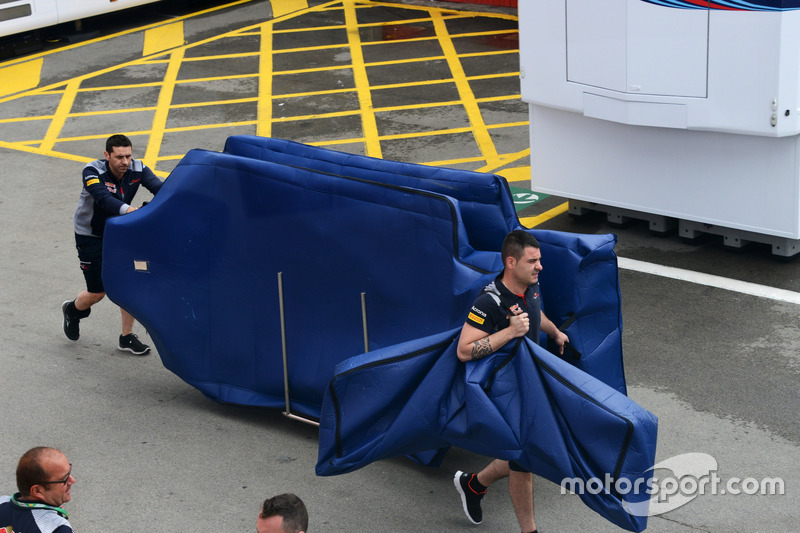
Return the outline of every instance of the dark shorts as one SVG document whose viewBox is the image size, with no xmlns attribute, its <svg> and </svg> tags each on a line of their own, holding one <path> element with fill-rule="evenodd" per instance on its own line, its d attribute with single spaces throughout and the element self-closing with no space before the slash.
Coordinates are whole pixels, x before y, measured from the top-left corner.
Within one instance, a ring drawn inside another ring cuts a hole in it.
<svg viewBox="0 0 800 533">
<path fill-rule="evenodd" d="M 509 466 L 510 470 L 518 472 L 526 472 L 524 473 L 530 472 L 517 463 L 513 461 L 509 461 Z"/>
<path fill-rule="evenodd" d="M 102 280 L 102 238 L 93 237 L 75 234 L 76 245 L 80 262 L 80 267 L 83 273 L 86 283 L 87 291 L 91 293 L 103 293 L 105 292 Z"/>
</svg>

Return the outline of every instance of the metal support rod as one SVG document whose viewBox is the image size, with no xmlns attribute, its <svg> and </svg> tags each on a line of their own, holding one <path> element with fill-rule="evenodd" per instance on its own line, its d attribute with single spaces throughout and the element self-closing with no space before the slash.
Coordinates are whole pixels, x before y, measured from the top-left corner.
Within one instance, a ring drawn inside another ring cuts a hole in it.
<svg viewBox="0 0 800 533">
<path fill-rule="evenodd" d="M 361 296 L 362 318 L 363 333 L 364 335 L 364 349 L 365 353 L 369 352 L 368 331 L 367 323 L 366 304 L 366 293 L 362 291 Z"/>
<path fill-rule="evenodd" d="M 290 413 L 283 413 L 287 418 L 295 420 L 309 424 L 314 426 L 319 427 L 319 422 L 305 417 L 300 416 Z"/>
<path fill-rule="evenodd" d="M 283 287 L 283 281 L 282 272 L 278 272 L 279 314 L 280 312 L 282 349 L 284 380 L 285 401 L 286 407 L 283 413 L 286 417 L 313 425 L 319 427 L 319 422 L 308 418 L 293 414 L 291 411 L 290 400 L 290 393 L 288 371 L 288 362 L 286 337 L 285 314 Z"/>
<path fill-rule="evenodd" d="M 283 287 L 283 281 L 282 272 L 278 272 L 278 285 L 279 307 L 281 330 L 282 352 L 283 362 L 284 380 L 285 400 L 286 408 L 284 414 L 288 415 L 291 413 L 290 404 L 288 368 L 286 337 L 285 318 Z"/>
</svg>

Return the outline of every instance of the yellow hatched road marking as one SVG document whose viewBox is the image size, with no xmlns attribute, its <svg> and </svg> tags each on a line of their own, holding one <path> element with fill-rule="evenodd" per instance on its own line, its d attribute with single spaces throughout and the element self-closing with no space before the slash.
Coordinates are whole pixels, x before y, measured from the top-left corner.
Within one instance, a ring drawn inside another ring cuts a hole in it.
<svg viewBox="0 0 800 533">
<path fill-rule="evenodd" d="M 367 156 L 382 158 L 382 151 L 378 137 L 378 130 L 371 97 L 371 92 L 364 60 L 356 12 L 356 2 L 352 0 L 344 0 L 343 4 L 344 8 L 347 33 L 351 56 L 353 75 L 361 111 L 363 134 L 365 141 L 365 152 Z"/>
<path fill-rule="evenodd" d="M 432 11 L 431 14 L 435 30 L 452 74 L 460 97 L 473 130 L 473 135 L 481 153 L 489 165 L 498 160 L 498 154 L 487 128 L 481 112 L 462 66 L 451 37 L 448 31 L 441 11 Z"/>
<path fill-rule="evenodd" d="M 65 89 L 58 106 L 49 125 L 44 139 L 39 148 L 44 152 L 50 152 L 58 139 L 68 117 L 78 91 L 80 80 L 73 79 L 67 83 Z"/>
<path fill-rule="evenodd" d="M 185 43 L 184 36 L 184 28 L 183 21 L 176 22 L 146 30 L 144 36 L 143 55 L 147 56 L 181 46 Z"/>
<path fill-rule="evenodd" d="M 145 155 L 142 159 L 145 164 L 153 168 L 155 168 L 160 152 L 167 120 L 177 77 L 183 57 L 185 52 L 185 48 L 180 48 L 171 54 L 166 74 L 165 75 L 153 119 L 152 128 L 149 138 Z"/>
<path fill-rule="evenodd" d="M 3 96 L 34 88 L 39 85 L 41 72 L 43 64 L 43 58 L 39 58 L 33 60 L 5 67 L 0 69 L 0 96 Z"/>
<path fill-rule="evenodd" d="M 541 214 L 536 216 L 520 218 L 520 223 L 527 228 L 533 228 L 544 222 L 549 220 L 568 211 L 568 202 L 564 202 L 564 203 Z"/>
<path fill-rule="evenodd" d="M 470 85 L 473 81 L 518 76 L 514 71 L 466 77 L 461 61 L 465 58 L 515 53 L 508 50 L 496 50 L 458 54 L 454 45 L 456 37 L 513 34 L 516 30 L 507 30 L 450 34 L 445 22 L 475 16 L 433 7 L 403 5 L 403 9 L 418 10 L 420 17 L 359 25 L 356 13 L 378 5 L 396 7 L 395 3 L 358 0 L 334 0 L 308 9 L 307 2 L 284 1 L 272 2 L 275 18 L 189 44 L 182 43 L 181 23 L 138 28 L 147 32 L 144 50 L 152 55 L 80 76 L 72 80 L 30 90 L 22 95 L 61 95 L 61 106 L 53 115 L 12 119 L 0 119 L 0 123 L 53 119 L 43 140 L 25 140 L 13 145 L 29 150 L 38 148 L 39 154 L 61 156 L 52 149 L 59 143 L 77 140 L 58 136 L 71 118 L 109 114 L 140 112 L 153 113 L 152 130 L 126 133 L 148 139 L 144 159 L 152 168 L 157 161 L 180 158 L 180 154 L 161 154 L 161 145 L 166 133 L 235 126 L 251 126 L 257 135 L 272 135 L 272 123 L 361 115 L 361 135 L 308 143 L 320 146 L 362 142 L 366 155 L 382 157 L 381 141 L 472 133 L 480 154 L 470 153 L 468 157 L 439 162 L 444 164 L 481 163 L 493 169 L 501 168 L 514 160 L 516 154 L 499 154 L 489 133 L 494 129 L 527 126 L 527 121 L 499 124 L 486 124 L 479 105 L 484 102 L 519 99 L 519 95 L 504 95 L 477 99 Z M 381 40 L 361 42 L 360 29 L 416 22 L 434 23 L 435 36 L 403 39 L 403 43 L 439 41 L 444 54 L 367 63 L 363 54 L 364 48 L 385 45 Z M 430 131 L 398 133 L 380 136 L 375 113 L 457 105 L 463 106 L 470 126 Z M 159 87 L 160 95 L 156 106 L 98 111 L 70 112 L 78 93 L 141 88 Z M 166 128 L 168 115 L 174 109 L 257 101 L 256 117 L 245 121 Z M 256 95 L 199 103 L 173 104 L 171 100 L 178 85 L 221 80 L 248 79 L 258 80 Z M 357 95 L 359 107 L 332 113 L 319 113 L 276 119 L 273 115 L 273 99 L 278 98 L 298 98 L 310 95 L 322 96 L 348 93 Z M 276 76 L 320 72 L 328 70 L 351 70 L 354 87 L 274 94 Z M 397 83 L 370 86 L 368 74 L 369 67 L 397 65 L 398 73 L 423 61 L 447 61 L 451 78 L 410 82 L 399 78 Z M 177 70 L 182 62 L 251 57 L 259 55 L 259 72 L 177 80 Z M 459 100 L 390 106 L 374 109 L 372 97 L 376 90 L 407 88 L 420 91 L 433 90 L 439 84 L 456 85 Z M 335 65 L 275 72 L 274 55 L 337 49 L 351 53 L 351 61 Z M 167 64 L 167 74 L 164 80 L 120 85 L 81 87 L 83 83 L 115 70 L 137 65 L 152 65 Z M 348 41 L 326 45 L 275 49 L 274 35 L 327 29 L 346 30 Z M 183 52 L 227 37 L 259 36 L 261 45 L 257 51 L 186 58 Z M 277 23 L 306 13 L 334 10 L 344 15 L 344 24 L 276 30 Z M 178 55 L 163 50 L 170 46 L 180 48 Z M 0 90 L 0 104 L 20 96 L 4 97 Z M 499 16 L 505 18 L 516 20 L 513 16 Z"/>
</svg>

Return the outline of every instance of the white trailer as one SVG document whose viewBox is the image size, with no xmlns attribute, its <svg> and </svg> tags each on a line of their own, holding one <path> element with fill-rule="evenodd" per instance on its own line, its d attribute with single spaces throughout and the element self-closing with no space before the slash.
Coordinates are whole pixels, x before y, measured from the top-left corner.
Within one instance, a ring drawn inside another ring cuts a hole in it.
<svg viewBox="0 0 800 533">
<path fill-rule="evenodd" d="M 775 254 L 788 257 L 800 252 L 800 0 L 709 1 L 695 0 L 537 0 L 519 2 L 519 18 L 522 99 L 530 104 L 533 190 L 569 198 L 571 214 L 581 214 L 585 208 L 606 211 L 611 221 L 632 217 L 648 219 L 656 232 L 678 224 L 681 237 L 692 238 L 701 232 L 723 235 L 728 246 L 740 246 L 749 241 L 770 243 Z"/>
<path fill-rule="evenodd" d="M 75 21 L 94 16 L 154 2 L 159 0 L 0 0 L 0 37 L 26 32 L 66 22 Z"/>
</svg>

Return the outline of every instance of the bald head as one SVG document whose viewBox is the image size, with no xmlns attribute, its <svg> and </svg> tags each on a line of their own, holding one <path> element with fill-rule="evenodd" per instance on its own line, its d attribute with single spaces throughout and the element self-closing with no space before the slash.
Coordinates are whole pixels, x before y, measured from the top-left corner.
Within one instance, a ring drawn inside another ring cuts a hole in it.
<svg viewBox="0 0 800 533">
<path fill-rule="evenodd" d="M 48 447 L 36 447 L 27 451 L 20 459 L 16 473 L 18 489 L 22 498 L 39 501 L 55 506 L 60 506 L 71 499 L 70 488 L 76 482 L 72 474 L 72 468 L 66 456 L 59 450 Z"/>
</svg>

